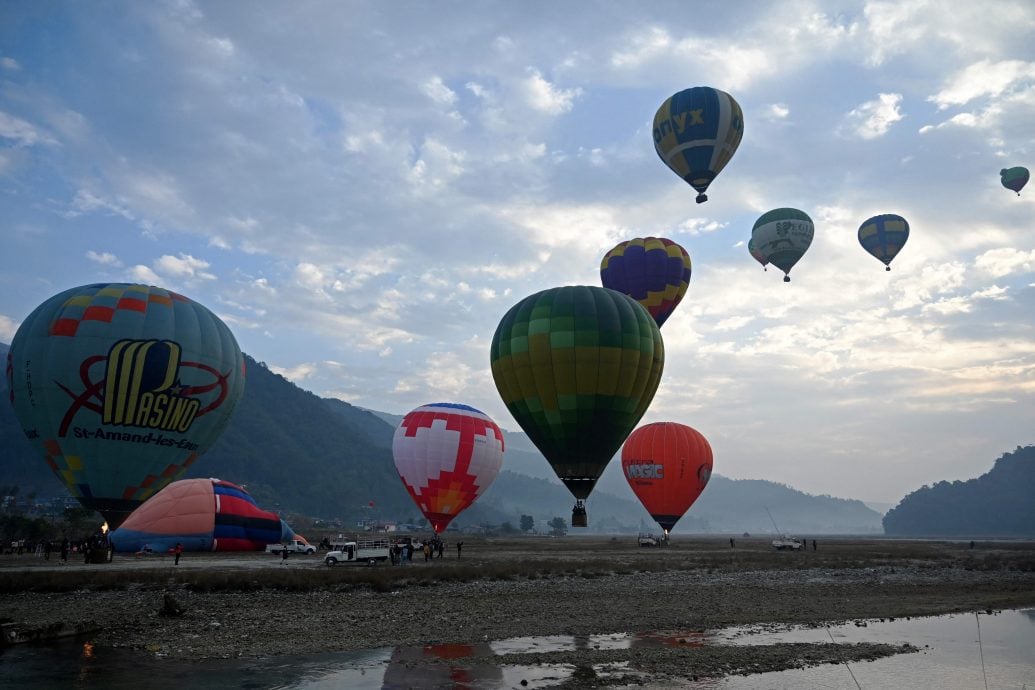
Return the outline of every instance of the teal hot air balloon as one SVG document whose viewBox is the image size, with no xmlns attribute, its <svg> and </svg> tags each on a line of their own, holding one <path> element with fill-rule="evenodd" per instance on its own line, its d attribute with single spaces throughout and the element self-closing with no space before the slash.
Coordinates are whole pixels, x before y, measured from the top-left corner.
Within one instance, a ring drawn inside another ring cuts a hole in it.
<svg viewBox="0 0 1035 690">
<path fill-rule="evenodd" d="M 743 136 L 744 121 L 742 111 L 736 100 L 728 93 L 709 87 L 691 87 L 672 95 L 657 110 L 653 124 L 653 138 L 656 152 L 664 163 L 675 173 L 699 192 L 695 202 L 702 203 L 708 199 L 705 192 L 711 183 L 727 164 L 736 151 Z"/>
<path fill-rule="evenodd" d="M 590 286 L 567 286 L 545 290 L 522 299 L 504 315 L 493 337 L 490 354 L 492 374 L 501 397 L 519 425 L 539 449 L 576 500 L 572 526 L 587 526 L 584 503 L 606 466 L 647 409 L 660 382 L 664 360 L 664 346 L 658 326 L 647 310 L 629 296 L 610 289 Z"/>
<path fill-rule="evenodd" d="M 113 283 L 71 288 L 45 301 L 24 320 L 14 337 L 8 355 L 7 374 L 12 405 L 28 439 L 38 448 L 53 471 L 84 507 L 100 512 L 114 530 L 138 505 L 177 478 L 214 442 L 227 424 L 244 387 L 244 360 L 235 338 L 223 322 L 203 306 L 179 294 L 153 286 Z"/>
<path fill-rule="evenodd" d="M 1029 171 L 1026 167 L 1017 166 L 1000 170 L 1001 179 L 1001 183 L 1004 187 L 1013 191 L 1019 196 L 1021 189 L 1025 186 L 1029 179 Z"/>
<path fill-rule="evenodd" d="M 861 225 L 858 231 L 859 242 L 866 251 L 885 264 L 886 270 L 890 271 L 890 263 L 904 246 L 909 236 L 909 224 L 903 217 L 895 214 L 882 214 L 870 218 Z"/>
<path fill-rule="evenodd" d="M 784 282 L 791 282 L 788 273 L 810 247 L 814 234 L 814 226 L 810 217 L 801 210 L 790 208 L 778 208 L 763 214 L 754 224 L 751 238 L 761 258 L 785 272 Z"/>
</svg>

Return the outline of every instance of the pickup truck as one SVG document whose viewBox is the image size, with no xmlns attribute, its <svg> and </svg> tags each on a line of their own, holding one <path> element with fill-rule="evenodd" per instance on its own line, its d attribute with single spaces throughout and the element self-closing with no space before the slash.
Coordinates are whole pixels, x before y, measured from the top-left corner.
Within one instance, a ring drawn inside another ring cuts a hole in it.
<svg viewBox="0 0 1035 690">
<path fill-rule="evenodd" d="M 778 550 L 784 550 L 788 549 L 793 550 L 798 550 L 802 549 L 802 542 L 797 538 L 785 536 L 780 536 L 770 542 L 774 548 Z"/>
<path fill-rule="evenodd" d="M 356 563 L 363 562 L 373 566 L 376 562 L 388 560 L 391 546 L 387 539 L 380 539 L 376 540 L 358 540 L 341 544 L 341 548 L 328 552 L 324 558 L 325 565 L 334 566 L 340 563 Z"/>
<path fill-rule="evenodd" d="M 280 554 L 285 550 L 292 553 L 312 554 L 316 552 L 316 547 L 303 540 L 296 539 L 285 543 L 275 543 L 266 545 L 266 553 Z"/>
<path fill-rule="evenodd" d="M 655 547 L 660 545 L 659 539 L 652 534 L 644 533 L 640 533 L 638 536 L 638 543 L 640 547 Z"/>
</svg>

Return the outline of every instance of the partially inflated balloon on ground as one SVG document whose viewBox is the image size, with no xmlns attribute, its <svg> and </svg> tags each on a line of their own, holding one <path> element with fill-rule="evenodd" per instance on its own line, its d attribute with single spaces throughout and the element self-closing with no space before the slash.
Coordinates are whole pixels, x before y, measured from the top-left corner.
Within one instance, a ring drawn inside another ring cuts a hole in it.
<svg viewBox="0 0 1035 690">
<path fill-rule="evenodd" d="M 521 300 L 504 315 L 493 337 L 490 354 L 493 377 L 505 405 L 577 501 L 572 526 L 586 526 L 584 503 L 606 466 L 649 406 L 660 382 L 664 361 L 664 347 L 659 327 L 647 311 L 632 298 L 611 289 L 587 286 L 570 286 L 547 289 Z"/>
<path fill-rule="evenodd" d="M 1029 172 L 1027 168 L 1019 166 L 1000 170 L 1001 180 L 1001 184 L 1008 189 L 1016 192 L 1018 196 L 1023 188 L 1029 180 Z"/>
<path fill-rule="evenodd" d="M 601 263 L 600 270 L 602 285 L 632 297 L 644 307 L 661 327 L 678 305 L 686 293 L 691 275 L 691 260 L 686 250 L 676 242 L 663 238 L 648 237 L 628 240 L 620 243 L 607 253 Z"/>
<path fill-rule="evenodd" d="M 789 271 L 799 261 L 811 244 L 814 234 L 814 226 L 812 220 L 805 212 L 792 208 L 778 208 L 765 213 L 755 222 L 752 232 L 752 238 L 756 249 L 764 260 L 785 272 L 784 282 L 790 282 Z"/>
<path fill-rule="evenodd" d="M 266 545 L 300 538 L 276 513 L 262 510 L 242 487 L 220 479 L 200 478 L 181 480 L 171 483 L 138 508 L 120 527 L 109 534 L 117 552 L 136 552 L 149 548 L 156 552 L 164 552 L 180 543 L 186 551 L 262 551 Z"/>
<path fill-rule="evenodd" d="M 504 452 L 502 432 L 489 416 L 470 406 L 453 403 L 436 403 L 419 407 L 406 415 L 394 433 L 392 448 L 396 468 L 409 494 L 431 524 L 436 533 L 441 533 L 454 518 L 473 503 L 493 482 L 501 469 Z"/>
<path fill-rule="evenodd" d="M 635 430 L 622 447 L 622 468 L 630 487 L 653 518 L 667 534 L 703 492 L 710 478 L 713 465 L 712 449 L 705 437 L 692 427 L 672 422 L 661 422 L 646 425 Z"/>
<path fill-rule="evenodd" d="M 223 322 L 205 307 L 180 294 L 152 286 L 114 283 L 74 287 L 46 300 L 23 321 L 12 342 L 6 367 L 11 401 L 25 433 L 54 472 L 84 507 L 100 512 L 114 530 L 135 508 L 185 472 L 223 431 L 244 388 L 244 360 L 235 338 Z"/>
<path fill-rule="evenodd" d="M 656 152 L 664 163 L 676 174 L 699 192 L 696 201 L 701 203 L 707 200 L 705 191 L 730 160 L 737 149 L 743 135 L 744 121 L 740 106 L 730 94 L 710 87 L 694 87 L 679 92 L 667 99 L 657 110 L 653 124 L 653 138 Z"/>
<path fill-rule="evenodd" d="M 904 246 L 909 236 L 909 224 L 903 217 L 895 214 L 882 214 L 868 219 L 860 227 L 858 231 L 858 238 L 861 245 L 866 251 L 885 264 L 886 270 L 890 271 L 890 263 Z"/>
</svg>

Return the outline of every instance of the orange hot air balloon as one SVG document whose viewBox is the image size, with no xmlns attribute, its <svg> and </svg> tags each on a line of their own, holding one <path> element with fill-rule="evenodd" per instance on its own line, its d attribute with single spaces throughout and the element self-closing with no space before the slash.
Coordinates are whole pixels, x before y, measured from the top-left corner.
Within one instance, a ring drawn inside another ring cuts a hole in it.
<svg viewBox="0 0 1035 690">
<path fill-rule="evenodd" d="M 686 425 L 670 422 L 661 422 L 646 425 L 635 430 L 627 439 L 622 450 L 622 470 L 633 491 L 654 520 L 668 533 L 704 490 L 710 477 L 713 464 L 712 450 L 707 440 L 696 430 Z"/>
</svg>

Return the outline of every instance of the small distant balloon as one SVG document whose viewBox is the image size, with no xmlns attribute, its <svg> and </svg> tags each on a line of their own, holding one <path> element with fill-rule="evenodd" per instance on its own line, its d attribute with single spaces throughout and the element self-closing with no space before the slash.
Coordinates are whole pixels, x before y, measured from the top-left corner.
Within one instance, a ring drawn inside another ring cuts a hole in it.
<svg viewBox="0 0 1035 690">
<path fill-rule="evenodd" d="M 674 241 L 664 238 L 648 237 L 628 240 L 620 243 L 607 253 L 601 263 L 600 270 L 602 285 L 630 296 L 646 308 L 660 328 L 668 318 L 685 295 L 691 275 L 691 260 L 686 250 Z"/>
<path fill-rule="evenodd" d="M 811 244 L 814 234 L 814 225 L 810 217 L 803 211 L 792 208 L 778 208 L 763 214 L 755 223 L 752 230 L 752 240 L 761 257 L 784 272 L 784 282 L 790 282 L 789 271 L 800 260 Z"/>
<path fill-rule="evenodd" d="M 1000 170 L 1001 179 L 1001 183 L 1004 187 L 1013 191 L 1019 196 L 1021 189 L 1025 186 L 1029 179 L 1029 171 L 1026 167 L 1017 166 Z"/>
<path fill-rule="evenodd" d="M 748 241 L 748 250 L 752 257 L 762 265 L 763 269 L 767 271 L 768 259 L 758 250 L 753 238 Z"/>
<path fill-rule="evenodd" d="M 742 110 L 736 100 L 729 94 L 714 88 L 701 86 L 680 91 L 666 100 L 657 110 L 653 124 L 653 138 L 656 151 L 665 165 L 699 192 L 695 202 L 702 203 L 708 199 L 704 191 L 727 164 L 739 146 L 743 133 L 744 122 Z"/>
<path fill-rule="evenodd" d="M 886 270 L 890 271 L 890 264 L 905 244 L 909 236 L 909 223 L 902 217 L 895 214 L 882 214 L 870 218 L 861 225 L 858 231 L 858 238 L 861 245 L 866 251 L 885 264 Z"/>
</svg>

